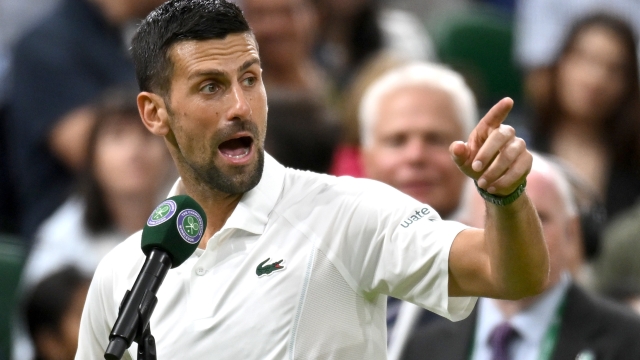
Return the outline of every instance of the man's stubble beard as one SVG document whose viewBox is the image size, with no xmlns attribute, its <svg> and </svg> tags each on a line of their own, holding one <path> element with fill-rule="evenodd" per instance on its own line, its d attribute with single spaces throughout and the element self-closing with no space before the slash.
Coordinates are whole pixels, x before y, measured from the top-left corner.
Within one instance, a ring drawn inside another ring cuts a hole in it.
<svg viewBox="0 0 640 360">
<path fill-rule="evenodd" d="M 242 194 L 252 189 L 260 182 L 264 167 L 264 137 L 261 138 L 256 124 L 250 121 L 240 120 L 229 127 L 217 134 L 213 142 L 218 143 L 218 138 L 225 138 L 230 134 L 242 131 L 247 131 L 251 133 L 253 137 L 253 145 L 257 158 L 255 162 L 251 164 L 252 168 L 246 171 L 241 171 L 235 174 L 227 174 L 220 169 L 213 161 L 204 165 L 198 164 L 190 161 L 182 155 L 182 150 L 175 140 L 180 154 L 180 161 L 185 168 L 192 174 L 196 184 L 205 186 L 211 190 L 232 195 Z M 167 111 L 175 127 L 177 124 L 173 111 Z M 217 147 L 213 147 L 210 151 L 217 151 Z"/>
<path fill-rule="evenodd" d="M 254 188 L 260 182 L 264 167 L 264 150 L 260 147 L 255 149 L 257 153 L 257 160 L 252 164 L 253 168 L 245 172 L 232 175 L 226 174 L 213 163 L 208 168 L 200 169 L 192 168 L 197 177 L 197 181 L 200 181 L 210 189 L 232 195 L 242 194 Z"/>
</svg>

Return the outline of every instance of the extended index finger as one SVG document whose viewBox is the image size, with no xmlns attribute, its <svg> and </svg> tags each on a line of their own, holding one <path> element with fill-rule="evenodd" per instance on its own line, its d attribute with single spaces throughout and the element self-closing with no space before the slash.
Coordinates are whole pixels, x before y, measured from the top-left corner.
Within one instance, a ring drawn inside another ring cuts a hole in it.
<svg viewBox="0 0 640 360">
<path fill-rule="evenodd" d="M 510 98 L 504 98 L 494 105 L 480 121 L 476 127 L 476 135 L 484 139 L 486 139 L 491 131 L 497 128 L 502 124 L 513 107 L 514 101 Z"/>
</svg>

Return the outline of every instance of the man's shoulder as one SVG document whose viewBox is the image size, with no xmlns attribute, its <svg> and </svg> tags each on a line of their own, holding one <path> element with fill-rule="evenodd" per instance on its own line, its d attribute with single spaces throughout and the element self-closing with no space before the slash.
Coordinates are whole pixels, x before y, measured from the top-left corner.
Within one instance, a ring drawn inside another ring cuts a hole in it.
<svg viewBox="0 0 640 360">
<path fill-rule="evenodd" d="M 273 211 L 283 216 L 293 223 L 315 224 L 325 230 L 329 227 L 333 229 L 339 228 L 361 229 L 366 228 L 372 231 L 377 231 L 382 223 L 392 226 L 400 226 L 403 220 L 415 216 L 421 218 L 427 214 L 434 219 L 439 218 L 436 212 L 430 207 L 386 184 L 370 179 L 346 177 L 340 177 L 293 170 L 288 170 L 284 182 L 282 195 Z"/>
<path fill-rule="evenodd" d="M 394 188 L 384 183 L 375 180 L 364 178 L 356 178 L 349 176 L 336 176 L 325 174 L 321 174 L 309 171 L 304 171 L 287 168 L 284 184 L 284 196 L 288 196 L 299 197 L 301 195 L 313 196 L 344 197 L 351 199 L 358 197 L 362 197 L 378 201 L 391 201 L 395 202 L 402 201 L 406 201 L 410 203 L 416 203 L 416 200 Z"/>
</svg>

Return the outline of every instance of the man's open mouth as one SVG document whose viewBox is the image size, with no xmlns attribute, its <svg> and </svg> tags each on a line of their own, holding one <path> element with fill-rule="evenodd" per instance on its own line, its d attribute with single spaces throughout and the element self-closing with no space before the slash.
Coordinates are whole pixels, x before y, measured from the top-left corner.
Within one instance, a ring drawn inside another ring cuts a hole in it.
<svg viewBox="0 0 640 360">
<path fill-rule="evenodd" d="M 242 137 L 236 138 L 225 141 L 220 144 L 218 148 L 221 154 L 229 158 L 238 159 L 248 155 L 251 151 L 253 140 L 250 136 L 244 136 Z"/>
</svg>

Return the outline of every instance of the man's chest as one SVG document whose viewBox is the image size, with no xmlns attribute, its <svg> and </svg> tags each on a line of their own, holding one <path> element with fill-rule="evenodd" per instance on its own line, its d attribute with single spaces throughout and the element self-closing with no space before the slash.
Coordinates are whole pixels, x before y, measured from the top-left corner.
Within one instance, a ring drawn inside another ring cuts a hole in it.
<svg viewBox="0 0 640 360">
<path fill-rule="evenodd" d="M 157 295 L 158 303 L 151 319 L 151 330 L 156 339 L 159 354 L 166 358 L 176 358 L 188 350 L 191 358 L 205 358 L 215 352 L 217 358 L 282 358 L 286 353 L 298 310 L 304 297 L 305 285 L 308 280 L 314 245 L 292 227 L 281 226 L 268 229 L 261 236 L 237 230 L 224 234 L 204 252 L 191 258 L 178 268 L 169 271 Z"/>
</svg>

